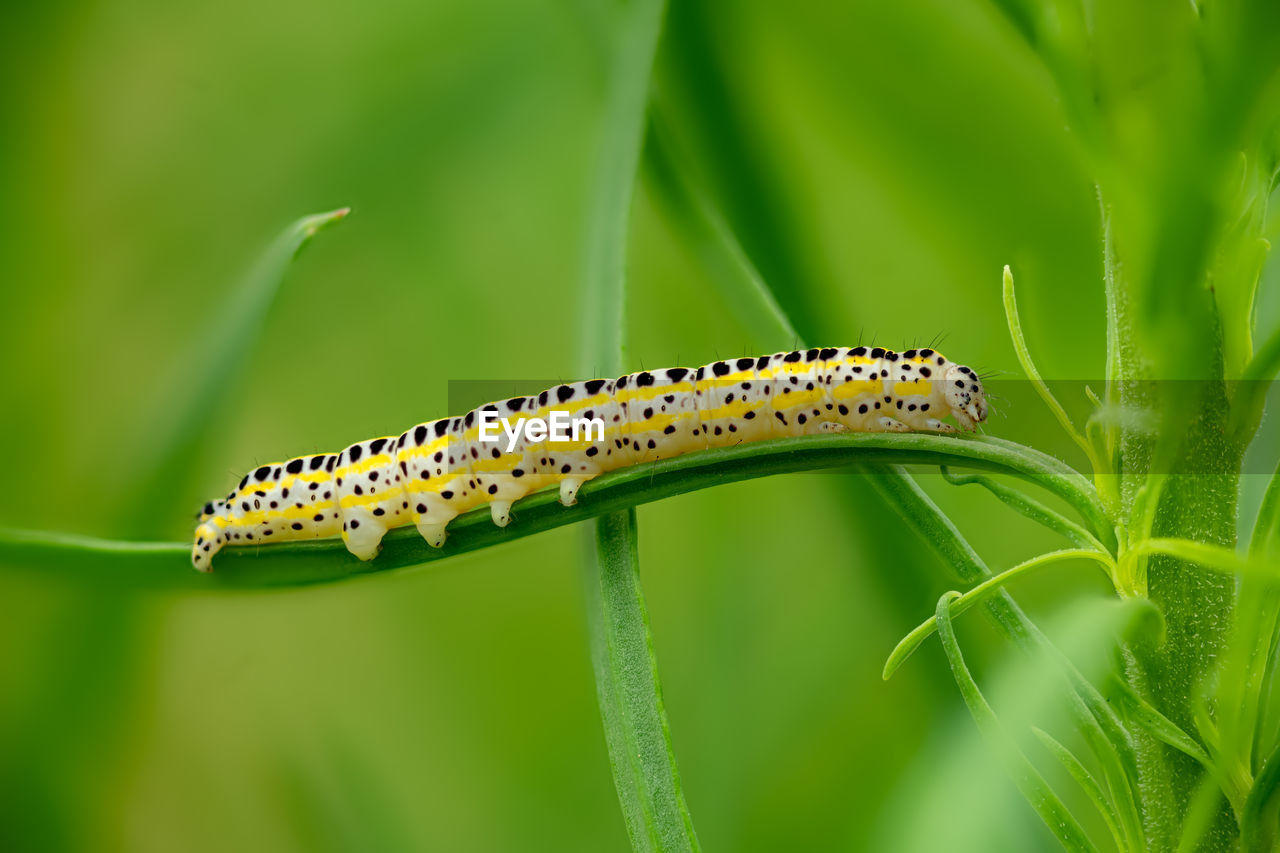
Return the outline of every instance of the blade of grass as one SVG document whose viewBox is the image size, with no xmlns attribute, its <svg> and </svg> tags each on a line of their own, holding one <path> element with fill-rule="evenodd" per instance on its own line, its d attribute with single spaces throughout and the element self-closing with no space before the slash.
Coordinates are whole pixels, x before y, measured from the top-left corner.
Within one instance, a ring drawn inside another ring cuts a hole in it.
<svg viewBox="0 0 1280 853">
<path fill-rule="evenodd" d="M 1249 542 L 1249 555 L 1260 558 L 1269 555 L 1280 555 L 1280 467 L 1272 476 L 1260 507 Z"/>
<path fill-rule="evenodd" d="M 1010 267 L 1006 265 L 1003 274 L 1003 299 L 1008 327 L 1016 354 L 1025 373 L 1035 389 L 1067 434 L 1082 448 L 1090 462 L 1098 489 L 1113 507 L 1118 504 L 1118 496 L 1113 494 L 1114 479 L 1111 471 L 1100 457 L 1094 445 L 1078 431 L 1065 410 L 1049 390 L 1034 364 L 1024 337 L 1017 305 L 1014 281 Z"/>
<path fill-rule="evenodd" d="M 1079 547 L 1105 551 L 1105 547 L 1086 529 L 1018 490 L 983 475 L 971 474 L 956 474 L 944 466 L 941 470 L 942 475 L 949 483 L 959 486 L 974 484 L 980 485 L 1002 502 L 1020 514 L 1060 534 Z"/>
<path fill-rule="evenodd" d="M 1196 787 L 1186 810 L 1186 816 L 1181 829 L 1177 853 L 1191 853 L 1205 849 L 1201 844 L 1217 818 L 1223 796 L 1221 788 L 1211 773 L 1205 773 L 1201 781 Z M 1267 846 L 1266 851 L 1273 850 Z M 1244 846 L 1245 850 L 1252 849 Z"/>
<path fill-rule="evenodd" d="M 1276 656 L 1280 643 L 1280 619 L 1276 616 L 1280 608 L 1280 590 L 1268 589 L 1263 600 L 1256 605 L 1263 616 L 1272 625 L 1269 637 L 1260 630 L 1249 681 L 1252 688 L 1248 701 L 1255 710 L 1254 770 L 1259 773 L 1263 769 L 1258 760 L 1267 755 L 1274 759 L 1273 749 L 1280 750 L 1280 743 L 1274 744 L 1265 739 L 1264 726 L 1270 715 L 1279 661 Z M 1280 559 L 1280 468 L 1272 477 L 1265 494 L 1249 542 L 1249 556 L 1256 559 Z"/>
<path fill-rule="evenodd" d="M 700 849 L 681 786 L 666 715 L 639 574 L 636 519 L 634 508 L 604 514 L 596 523 L 582 562 L 590 641 L 598 698 L 614 781 L 632 848 L 637 851 L 694 851 Z M 625 261 L 629 216 L 643 138 L 652 69 L 665 10 L 663 0 L 634 0 L 623 13 L 607 91 L 608 103 L 583 267 L 580 365 L 593 374 L 616 375 L 622 371 L 625 349 Z"/>
<path fill-rule="evenodd" d="M 719 212 L 690 180 L 661 114 L 655 111 L 651 116 L 643 163 L 646 182 L 676 236 L 688 244 L 719 291 L 723 303 L 761 349 L 779 349 L 797 344 L 800 338 L 760 274 L 735 238 Z"/>
<path fill-rule="evenodd" d="M 347 216 L 349 207 L 306 216 L 289 225 L 264 251 L 246 276 L 223 296 L 209 302 L 217 307 L 187 354 L 176 362 L 176 371 L 159 396 L 146 431 L 145 448 L 128 457 L 149 460 L 148 467 L 127 496 L 118 502 L 125 514 L 116 529 L 126 536 L 153 536 L 169 527 L 173 518 L 154 509 L 173 505 L 173 495 L 185 493 L 183 486 L 200 470 L 191 464 L 217 421 L 214 416 L 253 350 L 252 344 L 261 332 L 268 310 L 291 263 L 317 233 Z"/>
<path fill-rule="evenodd" d="M 1215 757 L 1222 766 L 1233 768 L 1237 777 L 1249 777 L 1262 770 L 1262 762 L 1271 750 L 1270 732 L 1266 724 L 1275 663 L 1274 654 L 1280 638 L 1280 622 L 1276 619 L 1280 608 L 1280 585 L 1271 578 L 1247 573 L 1240 578 L 1233 631 L 1217 677 L 1218 690 L 1212 700 L 1221 743 Z M 1269 483 L 1249 540 L 1248 560 L 1276 564 L 1273 574 L 1280 575 L 1280 501 L 1280 475 L 1280 471 Z"/>
<path fill-rule="evenodd" d="M 1273 845 L 1277 834 L 1275 801 L 1277 792 L 1280 788 L 1280 744 L 1266 758 L 1245 801 L 1241 821 L 1242 849 L 1250 851 L 1269 851 L 1275 849 Z"/>
<path fill-rule="evenodd" d="M 92 825 L 66 812 L 67 781 L 49 768 L 73 766 L 114 767 L 137 745 L 122 733 L 139 712 L 139 701 L 153 675 L 145 643 L 159 616 L 153 602 L 141 600 L 124 588 L 83 590 L 68 589 L 58 614 L 60 642 L 45 650 L 40 686 L 15 719 L 15 732 L 39 726 L 62 733 L 54 742 L 25 741 L 8 751 L 5 770 L 0 771 L 0 787 L 13 791 L 11 772 L 33 806 L 32 813 L 46 813 L 45 823 L 71 833 L 61 846 L 72 846 L 77 833 L 92 832 Z M 120 495 L 107 502 L 107 511 L 115 515 L 115 529 L 125 536 L 157 535 L 172 529 L 173 509 L 188 517 L 174 497 L 195 489 L 192 481 L 199 467 L 191 464 L 212 431 L 213 418 L 250 350 L 287 266 L 303 244 L 320 229 L 346 215 L 346 209 L 303 218 L 280 234 L 241 283 L 207 302 L 215 307 L 188 353 L 174 364 L 174 371 L 144 415 L 145 427 L 138 432 L 146 446 L 119 451 L 122 458 L 145 460 Z M 71 550 L 62 552 L 63 565 L 93 552 Z M 165 552 L 147 548 L 146 566 Z M 93 712 L 85 714 L 83 698 L 92 696 Z M 104 570 L 87 562 L 75 569 Z"/>
<path fill-rule="evenodd" d="M 1120 312 L 1121 299 L 1112 224 L 1112 212 L 1104 199 L 1101 186 L 1095 186 L 1099 206 L 1103 236 L 1104 290 L 1107 317 L 1106 330 L 1107 337 L 1106 356 L 1105 402 L 1109 409 L 1119 405 L 1119 392 L 1117 386 L 1121 376 L 1120 333 Z M 1114 462 L 1119 440 L 1119 433 L 1115 424 L 1108 424 L 1106 428 L 1105 453 L 1108 462 Z"/>
<path fill-rule="evenodd" d="M 1182 561 L 1210 568 L 1216 571 L 1237 576 L 1250 575 L 1269 582 L 1273 588 L 1280 584 L 1280 563 L 1255 556 L 1240 556 L 1233 548 L 1178 538 L 1158 537 L 1139 542 L 1127 552 L 1124 557 L 1159 554 L 1174 557 Z"/>
<path fill-rule="evenodd" d="M 586 587 L 593 662 L 613 773 L 633 849 L 649 851 L 696 850 L 700 849 L 683 793 L 669 731 L 643 594 L 640 585 L 634 509 L 605 515 L 596 525 L 596 536 L 584 556 L 590 577 Z"/>
<path fill-rule="evenodd" d="M 949 611 L 952 616 L 957 616 L 1001 590 L 1007 583 L 1024 574 L 1047 565 L 1071 559 L 1086 559 L 1100 563 L 1109 571 L 1114 565 L 1106 554 L 1089 549 L 1069 549 L 1042 554 L 1018 564 L 1007 570 L 988 578 L 963 594 L 955 593 L 955 602 Z M 882 675 L 887 681 L 913 652 L 939 628 L 936 619 L 929 619 L 922 623 L 905 636 L 891 653 L 885 664 Z"/>
<path fill-rule="evenodd" d="M 730 39 L 725 39 L 736 23 L 736 17 L 726 17 L 713 7 L 695 3 L 673 3 L 658 69 L 655 103 L 670 129 L 681 130 L 682 152 L 690 155 L 681 164 L 697 165 L 696 182 L 716 204 L 721 216 L 769 286 L 777 304 L 803 339 L 817 339 L 824 303 L 813 281 L 814 255 L 804 243 L 804 234 L 789 184 L 785 181 L 786 162 L 777 160 L 748 103 L 752 93 L 740 90 Z M 789 346 L 793 336 L 787 335 L 782 346 Z"/>
<path fill-rule="evenodd" d="M 1080 760 L 1066 747 L 1042 729 L 1033 727 L 1033 733 L 1059 762 L 1080 787 L 1098 811 L 1112 836 L 1118 849 L 1125 850 L 1126 841 L 1118 822 L 1118 818 L 1114 809 L 1101 786 Z"/>
<path fill-rule="evenodd" d="M 990 746 L 1005 762 L 1016 785 L 1063 847 L 1069 851 L 1096 851 L 1085 832 L 1049 785 L 1015 745 L 981 692 L 967 667 L 951 622 L 951 605 L 960 597 L 958 593 L 947 592 L 939 600 L 935 614 L 939 635 L 954 677 L 964 700 L 979 729 Z"/>
<path fill-rule="evenodd" d="M 1231 429 L 1237 440 L 1246 441 L 1256 432 L 1261 422 L 1267 391 L 1280 372 L 1280 330 L 1277 330 L 1257 351 L 1247 365 L 1241 380 L 1238 384 L 1235 398 L 1232 404 Z"/>
</svg>

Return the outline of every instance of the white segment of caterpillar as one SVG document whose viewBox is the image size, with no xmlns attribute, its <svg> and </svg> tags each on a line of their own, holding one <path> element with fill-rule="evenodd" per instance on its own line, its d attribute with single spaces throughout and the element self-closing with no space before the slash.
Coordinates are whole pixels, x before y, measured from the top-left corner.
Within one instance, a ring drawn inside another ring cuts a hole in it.
<svg viewBox="0 0 1280 853">
<path fill-rule="evenodd" d="M 806 350 L 715 362 L 695 370 L 679 367 L 560 385 L 536 395 L 491 403 L 463 415 L 418 424 L 402 434 L 362 441 L 334 454 L 319 454 L 257 467 L 225 498 L 207 503 L 200 514 L 191 557 L 197 570 L 211 571 L 213 556 L 224 546 L 341 536 L 348 550 L 363 561 L 375 557 L 388 529 L 412 523 L 431 546 L 443 546 L 449 521 L 461 513 L 488 502 L 495 525 L 506 526 L 513 502 L 539 489 L 558 485 L 562 504 L 573 505 L 580 485 L 605 472 L 698 450 L 781 437 L 843 431 L 972 431 L 988 415 L 983 386 L 975 372 L 928 348 L 902 352 L 863 346 Z M 551 419 L 553 413 L 603 422 L 604 432 L 560 442 L 522 432 L 495 442 L 481 437 L 481 420 Z"/>
</svg>

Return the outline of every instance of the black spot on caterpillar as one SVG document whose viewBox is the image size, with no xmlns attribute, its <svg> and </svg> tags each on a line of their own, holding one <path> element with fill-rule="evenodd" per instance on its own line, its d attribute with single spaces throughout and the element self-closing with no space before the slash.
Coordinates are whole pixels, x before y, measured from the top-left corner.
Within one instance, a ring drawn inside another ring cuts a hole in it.
<svg viewBox="0 0 1280 853">
<path fill-rule="evenodd" d="M 988 417 L 984 391 L 977 374 L 928 348 L 896 353 L 880 347 L 828 348 L 714 362 L 695 370 L 682 367 L 561 385 L 538 394 L 485 405 L 465 414 L 417 424 L 401 434 L 354 443 L 337 454 L 312 455 L 256 468 L 226 498 L 208 502 L 200 513 L 191 559 L 198 570 L 211 571 L 213 556 L 227 544 L 266 538 L 271 542 L 341 535 L 348 549 L 361 560 L 374 558 L 388 529 L 412 523 L 431 546 L 443 546 L 448 523 L 459 514 L 487 502 L 496 525 L 508 524 L 512 503 L 537 490 L 557 486 L 562 504 L 573 505 L 581 484 L 607 471 L 712 447 L 834 431 L 969 431 Z M 307 505 L 287 501 L 291 488 L 313 496 Z"/>
</svg>

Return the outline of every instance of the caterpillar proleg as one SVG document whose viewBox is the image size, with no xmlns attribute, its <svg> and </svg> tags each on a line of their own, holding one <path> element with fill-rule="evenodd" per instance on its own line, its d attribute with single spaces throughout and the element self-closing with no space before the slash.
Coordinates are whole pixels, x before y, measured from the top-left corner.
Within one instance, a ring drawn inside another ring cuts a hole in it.
<svg viewBox="0 0 1280 853">
<path fill-rule="evenodd" d="M 462 512 L 488 503 L 495 524 L 506 526 L 513 502 L 535 491 L 555 486 L 564 505 L 574 505 L 580 485 L 604 472 L 700 450 L 780 437 L 844 431 L 970 431 L 987 418 L 987 406 L 978 374 L 928 348 L 897 353 L 877 346 L 787 352 L 715 362 L 696 369 L 678 367 L 560 385 L 534 395 L 490 403 L 463 415 L 421 423 L 400 434 L 358 442 L 337 453 L 306 456 L 255 468 L 223 499 L 208 502 L 200 513 L 191 557 L 197 570 L 211 571 L 213 556 L 226 545 L 258 544 L 341 535 L 348 550 L 363 561 L 374 558 L 388 529 L 412 523 L 431 546 L 442 547 L 449 522 Z"/>
</svg>

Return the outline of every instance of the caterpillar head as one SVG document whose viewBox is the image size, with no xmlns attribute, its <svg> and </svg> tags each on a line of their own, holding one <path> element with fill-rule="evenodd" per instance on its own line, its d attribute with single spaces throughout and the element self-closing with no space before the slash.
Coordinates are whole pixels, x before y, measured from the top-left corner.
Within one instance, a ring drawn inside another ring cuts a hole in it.
<svg viewBox="0 0 1280 853">
<path fill-rule="evenodd" d="M 967 366 L 951 364 L 944 373 L 944 397 L 952 415 L 962 429 L 971 430 L 984 421 L 988 414 L 988 408 L 982 383 L 976 373 Z"/>
</svg>

